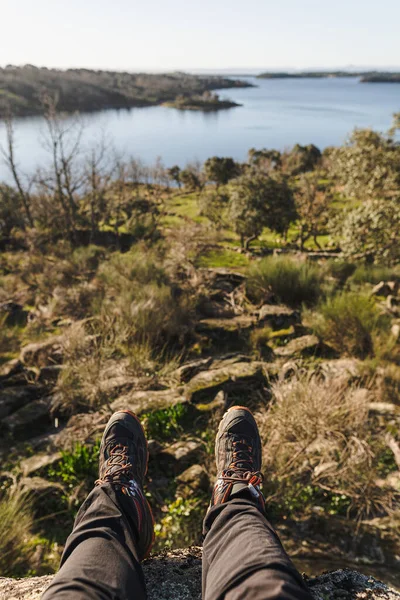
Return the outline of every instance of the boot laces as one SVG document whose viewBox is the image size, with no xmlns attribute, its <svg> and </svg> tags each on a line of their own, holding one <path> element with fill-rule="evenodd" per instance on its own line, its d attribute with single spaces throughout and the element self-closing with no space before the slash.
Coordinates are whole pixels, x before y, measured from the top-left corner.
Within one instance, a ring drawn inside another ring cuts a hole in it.
<svg viewBox="0 0 400 600">
<path fill-rule="evenodd" d="M 261 484 L 263 479 L 262 472 L 254 470 L 253 453 L 252 445 L 244 438 L 239 436 L 233 436 L 232 442 L 233 450 L 232 461 L 226 470 L 222 471 L 221 479 L 230 483 L 247 483 L 248 485 L 257 486 Z"/>
<path fill-rule="evenodd" d="M 126 477 L 126 480 L 135 479 L 132 470 L 132 465 L 129 461 L 128 452 L 128 447 L 121 444 L 116 444 L 110 451 L 108 460 L 107 461 L 107 467 L 104 475 L 102 479 L 96 481 L 96 483 L 111 482 L 116 482 Z"/>
</svg>

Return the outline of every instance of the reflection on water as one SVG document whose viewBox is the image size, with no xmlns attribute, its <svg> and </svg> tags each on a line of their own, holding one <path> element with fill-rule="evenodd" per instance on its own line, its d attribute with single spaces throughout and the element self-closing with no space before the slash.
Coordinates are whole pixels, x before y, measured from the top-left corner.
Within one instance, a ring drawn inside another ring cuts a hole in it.
<svg viewBox="0 0 400 600">
<path fill-rule="evenodd" d="M 341 79 L 259 80 L 248 77 L 260 87 L 225 90 L 221 94 L 244 106 L 216 112 L 181 111 L 163 106 L 103 111 L 88 114 L 83 117 L 86 125 L 85 138 L 90 141 L 99 138 L 103 130 L 108 134 L 119 154 L 140 158 L 148 163 L 153 163 L 159 155 L 167 166 L 175 164 L 184 165 L 189 161 L 205 159 L 212 155 L 231 156 L 238 160 L 244 160 L 250 147 L 260 148 L 265 147 L 283 149 L 298 143 L 303 144 L 313 143 L 322 148 L 342 142 L 355 126 L 385 130 L 389 128 L 392 113 L 400 110 L 400 84 L 359 84 L 356 79 L 345 78 Z M 23 171 L 32 172 L 39 164 L 43 165 L 49 158 L 43 146 L 43 119 L 36 117 L 17 120 L 15 127 L 18 161 Z M 4 124 L 0 123 L 0 144 L 4 146 L 5 136 Z M 0 181 L 7 176 L 4 164 L 0 164 Z"/>
</svg>

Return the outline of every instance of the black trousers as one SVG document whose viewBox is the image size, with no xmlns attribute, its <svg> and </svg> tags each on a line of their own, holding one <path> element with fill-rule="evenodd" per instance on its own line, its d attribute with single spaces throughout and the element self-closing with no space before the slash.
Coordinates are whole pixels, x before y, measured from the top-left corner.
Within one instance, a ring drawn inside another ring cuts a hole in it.
<svg viewBox="0 0 400 600">
<path fill-rule="evenodd" d="M 208 600 L 273 600 L 311 600 L 310 595 L 302 579 L 285 552 L 277 535 L 267 520 L 253 504 L 250 499 L 236 498 L 225 504 L 213 507 L 204 520 L 203 575 L 203 599 Z M 135 549 L 137 534 L 136 525 L 129 515 L 126 497 L 109 484 L 105 484 L 92 491 L 78 512 L 73 531 L 69 537 L 62 557 L 60 569 L 41 600 L 143 600 L 147 598 L 143 573 Z"/>
</svg>

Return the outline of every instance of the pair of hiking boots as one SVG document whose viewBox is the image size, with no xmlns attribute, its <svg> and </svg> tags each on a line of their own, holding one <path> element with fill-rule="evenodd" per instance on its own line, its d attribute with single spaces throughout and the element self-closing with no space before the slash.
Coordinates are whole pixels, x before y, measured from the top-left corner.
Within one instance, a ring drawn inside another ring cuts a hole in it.
<svg viewBox="0 0 400 600">
<path fill-rule="evenodd" d="M 154 539 L 154 525 L 152 513 L 143 491 L 144 480 L 147 472 L 149 454 L 144 430 L 137 416 L 128 410 L 115 412 L 108 423 L 104 432 L 100 449 L 99 478 L 95 485 L 110 483 L 129 498 L 138 532 L 137 549 L 140 561 L 149 555 Z M 261 442 L 256 422 L 251 412 L 245 407 L 234 406 L 227 411 L 220 422 L 215 444 L 215 455 L 218 474 L 212 495 L 209 510 L 213 507 L 228 502 L 231 498 L 244 497 L 252 500 L 262 512 L 265 508 L 264 498 L 259 488 L 262 482 L 261 467 Z"/>
</svg>

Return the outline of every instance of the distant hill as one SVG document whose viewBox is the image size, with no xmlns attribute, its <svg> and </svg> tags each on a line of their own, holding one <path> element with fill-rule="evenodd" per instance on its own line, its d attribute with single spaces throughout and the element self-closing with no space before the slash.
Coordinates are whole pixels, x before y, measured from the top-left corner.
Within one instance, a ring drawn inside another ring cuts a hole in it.
<svg viewBox="0 0 400 600">
<path fill-rule="evenodd" d="M 312 78 L 316 79 L 325 78 L 336 78 L 343 77 L 360 78 L 360 82 L 365 83 L 400 83 L 400 73 L 390 72 L 368 71 L 353 72 L 347 71 L 308 71 L 304 72 L 265 72 L 258 75 L 257 78 L 268 79 L 295 79 Z"/>
<path fill-rule="evenodd" d="M 40 114 L 44 111 L 42 100 L 45 94 L 58 98 L 57 109 L 67 112 L 81 111 L 85 112 L 113 108 L 124 108 L 155 105 L 174 100 L 180 95 L 189 97 L 210 90 L 252 86 L 249 83 L 219 76 L 200 76 L 177 72 L 168 74 L 154 74 L 105 71 L 96 71 L 85 69 L 56 70 L 27 65 L 20 67 L 10 66 L 0 69 L 0 118 L 4 118 L 11 110 L 14 116 L 24 116 Z"/>
</svg>

